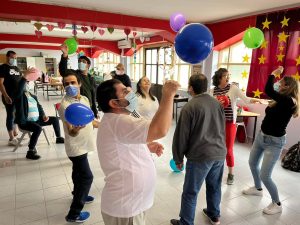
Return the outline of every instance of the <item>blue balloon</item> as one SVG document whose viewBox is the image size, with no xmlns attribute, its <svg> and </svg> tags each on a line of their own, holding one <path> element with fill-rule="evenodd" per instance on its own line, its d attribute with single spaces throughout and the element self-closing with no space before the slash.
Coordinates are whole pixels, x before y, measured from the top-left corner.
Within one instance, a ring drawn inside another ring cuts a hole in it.
<svg viewBox="0 0 300 225">
<path fill-rule="evenodd" d="M 192 23 L 183 27 L 177 34 L 175 38 L 175 50 L 180 59 L 186 62 L 193 64 L 197 64 L 206 59 L 211 52 L 214 44 L 212 32 L 204 25 L 199 23 Z"/>
<path fill-rule="evenodd" d="M 73 103 L 66 108 L 65 113 L 65 118 L 67 122 L 75 126 L 83 126 L 89 123 L 94 120 L 94 114 L 92 110 L 88 107 L 87 106 L 80 103 Z"/>
<path fill-rule="evenodd" d="M 172 159 L 171 159 L 169 164 L 170 164 L 171 169 L 175 172 L 178 173 L 176 172 L 180 172 L 184 170 L 184 166 L 183 164 L 182 170 L 179 170 L 176 166 L 176 164 L 174 160 Z"/>
</svg>

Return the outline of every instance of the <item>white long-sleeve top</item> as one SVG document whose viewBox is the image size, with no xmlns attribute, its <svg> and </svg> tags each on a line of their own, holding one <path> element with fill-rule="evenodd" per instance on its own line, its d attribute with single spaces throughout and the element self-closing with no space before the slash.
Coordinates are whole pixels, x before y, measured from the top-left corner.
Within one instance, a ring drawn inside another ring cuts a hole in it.
<svg viewBox="0 0 300 225">
<path fill-rule="evenodd" d="M 232 84 L 231 83 L 230 88 L 226 95 L 227 96 L 230 98 L 232 110 L 233 112 L 233 123 L 236 123 L 237 113 L 237 100 L 240 99 L 245 103 L 248 104 L 250 104 L 251 98 L 247 97 L 236 85 Z M 210 90 L 210 95 L 213 96 L 214 90 L 214 88 Z"/>
</svg>

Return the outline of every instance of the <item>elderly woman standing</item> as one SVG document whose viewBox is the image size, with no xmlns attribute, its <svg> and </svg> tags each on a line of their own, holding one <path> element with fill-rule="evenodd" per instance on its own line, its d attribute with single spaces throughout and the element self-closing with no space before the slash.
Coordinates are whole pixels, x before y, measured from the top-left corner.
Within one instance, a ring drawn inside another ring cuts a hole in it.
<svg viewBox="0 0 300 225">
<path fill-rule="evenodd" d="M 151 83 L 149 79 L 145 76 L 138 81 L 137 85 L 137 89 L 136 93 L 138 97 L 138 103 L 137 112 L 143 117 L 151 120 L 154 116 L 158 109 L 159 105 L 159 103 L 156 97 L 152 95 L 151 90 L 150 92 L 151 84 Z"/>
<path fill-rule="evenodd" d="M 215 73 L 213 77 L 213 84 L 215 87 L 211 90 L 211 94 L 218 99 L 222 99 L 221 102 L 224 106 L 225 115 L 226 121 L 226 144 L 227 150 L 226 161 L 228 169 L 228 173 L 227 182 L 228 185 L 232 185 L 234 182 L 233 167 L 234 169 L 234 160 L 233 147 L 236 135 L 237 127 L 236 129 L 237 107 L 237 101 L 239 97 L 245 104 L 260 102 L 259 100 L 255 99 L 248 98 L 236 85 L 229 83 L 229 75 L 228 70 L 224 68 L 219 68 Z M 228 104 L 224 105 L 224 96 L 228 100 Z"/>
</svg>

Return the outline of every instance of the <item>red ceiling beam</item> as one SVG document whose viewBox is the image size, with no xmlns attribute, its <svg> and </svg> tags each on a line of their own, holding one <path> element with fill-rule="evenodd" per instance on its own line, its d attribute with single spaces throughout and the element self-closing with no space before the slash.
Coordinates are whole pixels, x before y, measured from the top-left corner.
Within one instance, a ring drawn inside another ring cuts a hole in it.
<svg viewBox="0 0 300 225">
<path fill-rule="evenodd" d="M 11 1 L 3 2 L 3 3 L 0 9 L 0 17 L 10 19 L 25 19 L 38 21 L 53 22 L 62 22 L 70 24 L 86 25 L 88 26 L 95 25 L 99 27 L 112 27 L 120 29 L 127 28 L 131 28 L 132 30 L 149 31 L 159 31 L 164 30 L 173 33 L 169 25 L 169 21 L 165 20 L 146 18 L 135 16 L 131 16 L 113 13 L 90 10 L 75 8 L 51 5 L 23 2 Z"/>
<path fill-rule="evenodd" d="M 40 45 L 24 44 L 8 44 L 4 43 L 6 44 L 0 44 L 0 51 L 1 49 L 10 48 L 8 49 L 17 48 L 32 49 L 36 49 L 53 50 L 58 50 L 57 46 L 52 46 Z"/>
</svg>

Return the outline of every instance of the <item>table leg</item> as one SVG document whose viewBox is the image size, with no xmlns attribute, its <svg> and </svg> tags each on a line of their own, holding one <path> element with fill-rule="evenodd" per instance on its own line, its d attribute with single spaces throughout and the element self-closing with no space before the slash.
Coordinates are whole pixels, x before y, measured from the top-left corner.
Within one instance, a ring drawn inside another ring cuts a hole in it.
<svg viewBox="0 0 300 225">
<path fill-rule="evenodd" d="M 49 102 L 49 85 L 47 85 L 46 94 L 47 92 L 47 98 Z"/>
<path fill-rule="evenodd" d="M 254 126 L 253 135 L 252 144 L 254 142 L 256 133 L 257 117 L 258 116 L 253 117 L 255 118 Z"/>
</svg>

